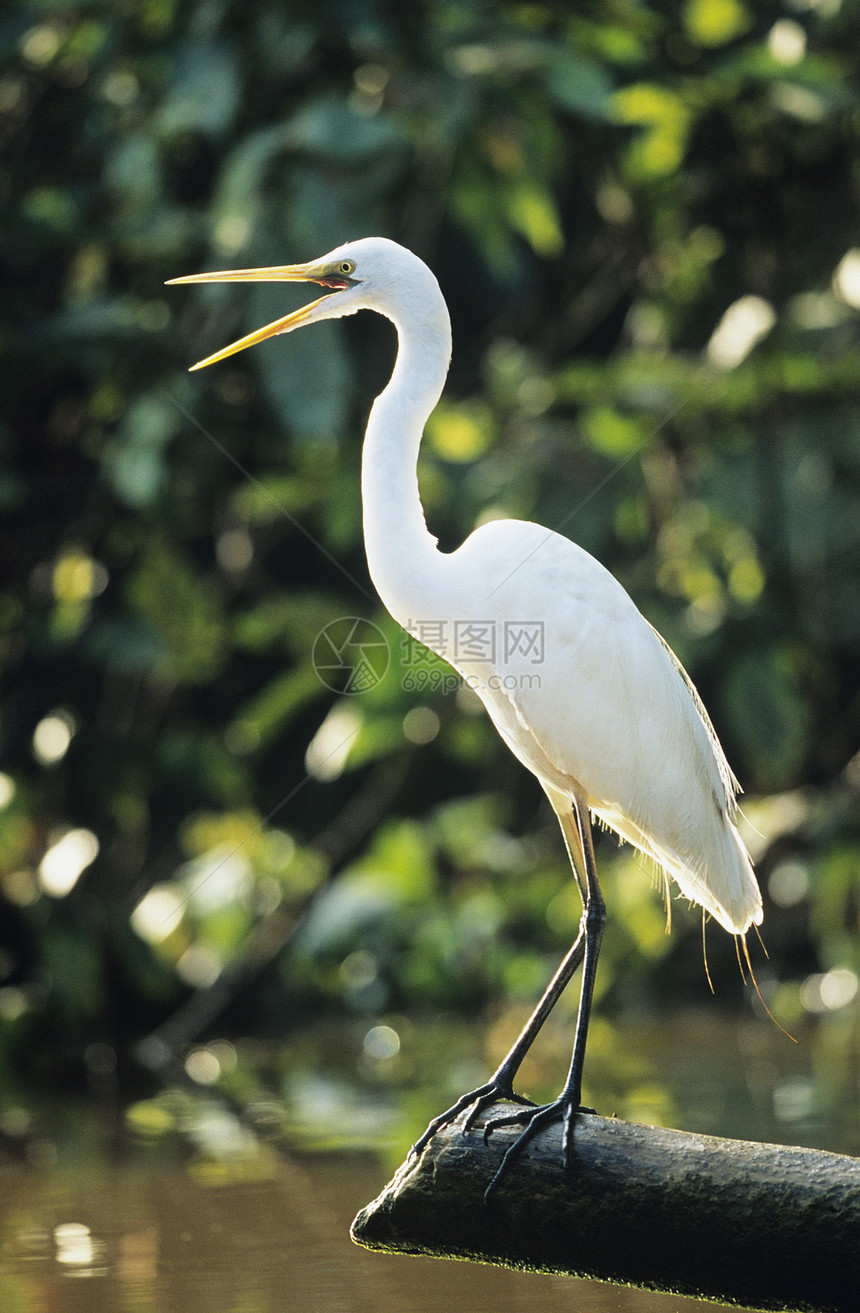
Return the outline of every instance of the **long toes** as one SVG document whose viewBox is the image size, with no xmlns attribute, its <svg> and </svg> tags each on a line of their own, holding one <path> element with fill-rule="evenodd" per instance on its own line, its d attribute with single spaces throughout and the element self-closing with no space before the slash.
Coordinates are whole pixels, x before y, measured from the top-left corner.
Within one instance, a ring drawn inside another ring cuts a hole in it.
<svg viewBox="0 0 860 1313">
<path fill-rule="evenodd" d="M 490 1134 L 499 1128 L 510 1125 L 519 1125 L 525 1127 L 521 1134 L 508 1150 L 506 1156 L 516 1150 L 522 1140 L 524 1146 L 540 1127 L 562 1115 L 561 1111 L 554 1104 L 541 1107 L 525 1108 L 518 1112 L 498 1116 L 488 1120 L 483 1129 L 484 1144 L 488 1143 Z"/>
<path fill-rule="evenodd" d="M 520 1110 L 491 1117 L 486 1122 L 483 1129 L 484 1142 L 488 1143 L 488 1136 L 497 1128 L 509 1125 L 527 1125 L 531 1123 L 535 1116 L 545 1110 L 545 1106 L 537 1106 L 530 1100 L 516 1098 L 516 1102 L 524 1105 Z"/>
<path fill-rule="evenodd" d="M 464 1109 L 468 1108 L 473 1096 L 469 1095 L 463 1097 L 445 1112 L 439 1115 L 430 1122 L 421 1137 L 412 1145 L 409 1156 L 415 1156 L 421 1153 L 429 1142 L 438 1131 L 455 1120 Z"/>
<path fill-rule="evenodd" d="M 493 1096 L 481 1096 L 474 1101 L 463 1119 L 462 1128 L 464 1134 L 468 1134 L 472 1130 L 475 1121 L 484 1108 L 493 1102 Z"/>
<path fill-rule="evenodd" d="M 463 1096 L 449 1109 L 432 1120 L 422 1135 L 411 1148 L 410 1157 L 420 1154 L 435 1134 L 445 1126 L 454 1122 L 461 1113 L 466 1112 L 462 1127 L 463 1133 L 468 1133 L 472 1128 L 475 1120 L 483 1109 L 500 1099 L 511 1099 L 518 1102 L 531 1103 L 506 1088 L 501 1088 L 493 1082 L 489 1083 Z"/>
<path fill-rule="evenodd" d="M 489 1142 L 489 1137 L 495 1129 L 509 1125 L 523 1125 L 530 1119 L 530 1109 L 524 1109 L 519 1112 L 502 1115 L 488 1119 L 483 1128 L 483 1139 L 485 1144 Z"/>
<path fill-rule="evenodd" d="M 532 1101 L 509 1090 L 500 1090 L 496 1087 L 475 1099 L 463 1123 L 463 1133 L 471 1131 L 477 1118 L 484 1109 L 501 1100 L 515 1102 L 529 1108 L 535 1107 Z M 514 1120 L 519 1114 L 511 1114 Z M 484 1137 L 486 1143 L 486 1128 L 485 1127 Z"/>
<path fill-rule="evenodd" d="M 524 1124 L 524 1129 L 507 1149 L 497 1170 L 484 1194 L 484 1199 L 487 1203 L 519 1155 L 542 1127 L 559 1119 L 563 1119 L 564 1161 L 565 1167 L 569 1165 L 570 1152 L 573 1136 L 572 1131 L 577 1107 L 568 1099 L 561 1098 L 550 1104 L 493 1119 L 484 1129 L 484 1138 L 486 1143 L 488 1132 L 502 1125 Z"/>
</svg>

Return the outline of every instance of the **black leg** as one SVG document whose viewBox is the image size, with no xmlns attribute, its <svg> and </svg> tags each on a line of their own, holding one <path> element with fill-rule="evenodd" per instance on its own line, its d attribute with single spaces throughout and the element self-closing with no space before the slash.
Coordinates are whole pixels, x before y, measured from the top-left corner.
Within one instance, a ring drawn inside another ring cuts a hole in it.
<svg viewBox="0 0 860 1313">
<path fill-rule="evenodd" d="M 584 807 L 575 807 L 572 817 L 581 846 L 585 869 L 583 915 L 577 945 L 584 942 L 582 983 L 574 1043 L 568 1077 L 558 1099 L 549 1104 L 494 1118 L 487 1123 L 484 1132 L 485 1139 L 496 1127 L 520 1123 L 524 1129 L 507 1151 L 497 1172 L 485 1193 L 485 1199 L 489 1199 L 514 1161 L 541 1127 L 559 1119 L 563 1120 L 563 1147 L 565 1167 L 570 1163 L 575 1115 L 581 1108 L 582 1074 L 597 964 L 606 916 L 605 905 L 597 876 L 588 814 Z"/>
<path fill-rule="evenodd" d="M 533 1106 L 530 1101 L 514 1093 L 512 1083 L 524 1059 L 550 1012 L 583 959 L 586 951 L 586 942 L 582 926 L 576 941 L 556 972 L 535 1009 L 509 1052 L 488 1082 L 463 1096 L 450 1108 L 432 1120 L 418 1141 L 412 1147 L 412 1154 L 420 1153 L 435 1133 L 465 1110 L 469 1110 L 463 1125 L 463 1131 L 469 1131 L 482 1110 L 502 1098 Z"/>
<path fill-rule="evenodd" d="M 586 895 L 583 918 L 585 934 L 585 947 L 581 991 L 574 1044 L 568 1077 L 563 1091 L 578 1108 L 581 1101 L 582 1074 L 598 959 L 606 920 L 606 907 L 597 875 L 590 824 L 588 813 L 576 810 L 576 822 L 581 837 L 586 869 Z"/>
<path fill-rule="evenodd" d="M 412 1153 L 420 1153 L 435 1133 L 465 1111 L 463 1130 L 468 1132 L 483 1109 L 502 1098 L 526 1105 L 522 1113 L 494 1119 L 485 1129 L 485 1139 L 496 1125 L 523 1120 L 530 1123 L 510 1150 L 489 1189 L 494 1188 L 505 1171 L 509 1156 L 515 1156 L 541 1125 L 562 1115 L 565 1119 L 565 1154 L 571 1138 L 572 1115 L 580 1103 L 581 1073 L 596 966 L 605 915 L 605 908 L 596 875 L 587 808 L 550 794 L 561 825 L 574 874 L 583 902 L 583 914 L 577 939 L 559 967 L 521 1033 L 497 1070 L 487 1083 L 464 1095 L 450 1108 L 432 1120 L 412 1149 Z M 536 1108 L 532 1102 L 513 1092 L 513 1080 L 551 1010 L 584 959 L 583 981 L 571 1069 L 560 1099 L 545 1109 Z M 556 1109 L 563 1102 L 562 1112 Z"/>
</svg>

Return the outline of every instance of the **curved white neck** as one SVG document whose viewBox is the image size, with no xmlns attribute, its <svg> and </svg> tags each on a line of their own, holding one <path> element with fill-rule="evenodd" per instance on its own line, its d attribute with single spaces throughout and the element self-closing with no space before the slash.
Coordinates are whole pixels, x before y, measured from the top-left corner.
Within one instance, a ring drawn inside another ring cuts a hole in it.
<svg viewBox="0 0 860 1313">
<path fill-rule="evenodd" d="M 433 302 L 412 313 L 388 313 L 398 330 L 398 353 L 391 380 L 373 404 L 365 436 L 362 463 L 362 491 L 364 535 L 370 575 L 386 607 L 404 626 L 431 608 L 443 558 L 426 526 L 418 488 L 417 461 L 424 425 L 439 400 L 447 374 L 451 347 L 450 322 L 441 291 Z"/>
</svg>

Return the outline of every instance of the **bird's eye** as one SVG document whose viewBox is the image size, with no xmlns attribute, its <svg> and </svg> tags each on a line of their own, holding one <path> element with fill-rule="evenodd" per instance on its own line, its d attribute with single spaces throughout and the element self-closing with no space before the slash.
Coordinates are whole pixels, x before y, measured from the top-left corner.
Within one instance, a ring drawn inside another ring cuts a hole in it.
<svg viewBox="0 0 860 1313">
<path fill-rule="evenodd" d="M 347 276 L 352 274 L 354 272 L 355 266 L 354 262 L 350 260 L 345 260 L 340 262 L 338 269 L 340 273 Z"/>
</svg>

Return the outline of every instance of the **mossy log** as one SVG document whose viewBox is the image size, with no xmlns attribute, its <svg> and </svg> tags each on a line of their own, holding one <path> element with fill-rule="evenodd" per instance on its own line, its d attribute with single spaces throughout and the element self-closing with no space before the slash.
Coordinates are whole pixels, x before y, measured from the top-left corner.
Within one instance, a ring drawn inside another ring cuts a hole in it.
<svg viewBox="0 0 860 1313">
<path fill-rule="evenodd" d="M 351 1236 L 370 1249 L 471 1260 L 534 1271 L 560 1273 L 682 1294 L 754 1309 L 852 1313 L 860 1311 L 860 1160 L 807 1149 L 732 1141 L 580 1114 L 577 1118 L 570 1170 L 561 1165 L 561 1124 L 546 1127 L 518 1157 L 486 1204 L 483 1195 L 518 1128 L 502 1126 L 485 1140 L 480 1129 L 487 1116 L 513 1106 L 497 1105 L 465 1136 L 457 1123 L 439 1130 L 419 1157 L 409 1157 L 379 1197 L 356 1216 Z"/>
</svg>

